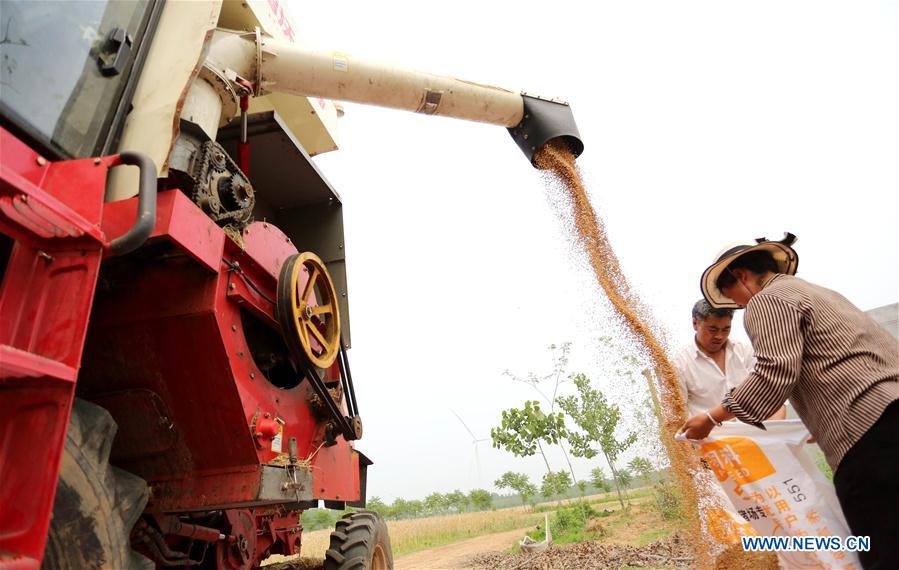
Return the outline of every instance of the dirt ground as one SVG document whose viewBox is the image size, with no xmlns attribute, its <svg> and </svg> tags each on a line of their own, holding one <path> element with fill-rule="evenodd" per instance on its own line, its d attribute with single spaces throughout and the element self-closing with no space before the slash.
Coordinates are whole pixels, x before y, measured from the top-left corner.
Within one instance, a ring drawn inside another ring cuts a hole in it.
<svg viewBox="0 0 899 570">
<path fill-rule="evenodd" d="M 500 553 L 509 549 L 517 543 L 531 527 L 526 527 L 520 529 L 481 536 L 443 546 L 425 550 L 399 557 L 394 560 L 394 570 L 466 570 L 475 568 L 473 558 L 484 553 Z M 286 561 L 265 566 L 266 570 L 322 570 L 323 562 L 306 558 Z"/>
<path fill-rule="evenodd" d="M 406 555 L 395 560 L 395 570 L 460 570 L 473 567 L 468 564 L 476 554 L 487 552 L 500 552 L 505 551 L 514 546 L 525 534 L 532 527 L 526 527 L 521 529 L 486 535 Z"/>
</svg>

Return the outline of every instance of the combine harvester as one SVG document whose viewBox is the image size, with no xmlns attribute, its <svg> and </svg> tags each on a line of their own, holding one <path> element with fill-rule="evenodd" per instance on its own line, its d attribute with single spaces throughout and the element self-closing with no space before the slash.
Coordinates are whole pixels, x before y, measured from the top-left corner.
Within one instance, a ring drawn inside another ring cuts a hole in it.
<svg viewBox="0 0 899 570">
<path fill-rule="evenodd" d="M 336 101 L 353 101 L 506 126 L 529 160 L 549 141 L 562 137 L 578 155 L 583 149 L 568 105 L 460 80 L 402 70 L 300 46 L 282 0 L 48 3 L 4 0 L 2 10 L 0 225 L 0 568 L 255 568 L 269 555 L 301 552 L 300 513 L 311 507 L 365 507 L 367 458 L 355 447 L 363 432 L 347 352 L 351 344 L 341 199 L 309 158 L 335 149 Z M 362 510 L 336 523 L 325 568 L 392 567 L 387 527 L 378 515 Z"/>
</svg>

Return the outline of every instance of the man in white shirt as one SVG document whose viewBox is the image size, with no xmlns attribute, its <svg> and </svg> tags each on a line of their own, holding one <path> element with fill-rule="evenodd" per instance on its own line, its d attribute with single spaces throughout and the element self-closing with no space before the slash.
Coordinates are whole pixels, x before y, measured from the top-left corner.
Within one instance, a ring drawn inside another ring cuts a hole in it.
<svg viewBox="0 0 899 570">
<path fill-rule="evenodd" d="M 704 413 L 722 402 L 726 392 L 740 384 L 751 372 L 755 363 L 754 353 L 750 345 L 728 339 L 734 310 L 714 308 L 703 298 L 694 304 L 692 314 L 695 333 L 694 341 L 677 353 L 672 363 L 678 373 L 682 393 L 691 416 Z M 770 419 L 784 419 L 786 415 L 785 408 L 781 408 Z"/>
</svg>

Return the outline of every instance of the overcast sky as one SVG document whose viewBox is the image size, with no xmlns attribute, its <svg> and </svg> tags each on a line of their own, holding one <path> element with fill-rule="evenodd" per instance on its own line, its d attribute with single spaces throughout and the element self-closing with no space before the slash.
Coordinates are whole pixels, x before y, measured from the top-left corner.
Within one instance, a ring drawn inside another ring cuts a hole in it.
<svg viewBox="0 0 899 570">
<path fill-rule="evenodd" d="M 624 269 L 674 350 L 691 339 L 690 308 L 699 297 L 698 276 L 725 244 L 789 231 L 798 234 L 799 276 L 839 291 L 864 310 L 896 302 L 899 297 L 899 198 L 899 20 L 896 2 L 755 1 L 490 2 L 465 0 L 439 4 L 385 1 L 296 3 L 292 7 L 303 38 L 313 46 L 569 100 L 587 150 L 579 160 L 595 209 L 604 220 Z M 548 345 L 572 341 L 571 370 L 590 374 L 596 386 L 625 403 L 640 392 L 607 372 L 616 352 L 631 353 L 629 342 L 572 246 L 556 198 L 502 128 L 348 104 L 340 124 L 340 150 L 315 159 L 344 200 L 353 344 L 350 357 L 366 434 L 358 447 L 374 460 L 367 492 L 385 498 L 420 498 L 435 490 L 486 488 L 505 470 L 524 471 L 539 483 L 545 467 L 539 458 L 521 459 L 479 443 L 480 473 L 475 467 L 472 440 L 452 412 L 458 413 L 478 437 L 487 438 L 502 411 L 537 395 L 502 374 L 507 369 L 522 375 L 550 368 Z M 586 476 L 596 460 L 575 462 L 577 476 Z M 549 457 L 555 470 L 565 466 L 557 451 Z M 603 350 L 602 336 L 612 336 L 615 350 Z"/>
</svg>

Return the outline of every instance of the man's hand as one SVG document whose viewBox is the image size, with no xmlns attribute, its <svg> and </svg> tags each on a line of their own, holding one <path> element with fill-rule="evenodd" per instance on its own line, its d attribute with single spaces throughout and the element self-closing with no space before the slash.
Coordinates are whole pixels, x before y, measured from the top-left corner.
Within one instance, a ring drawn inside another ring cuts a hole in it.
<svg viewBox="0 0 899 570">
<path fill-rule="evenodd" d="M 709 434 L 715 425 L 706 413 L 700 413 L 688 419 L 684 425 L 680 428 L 679 433 L 684 433 L 688 439 L 697 440 L 705 439 Z"/>
</svg>

